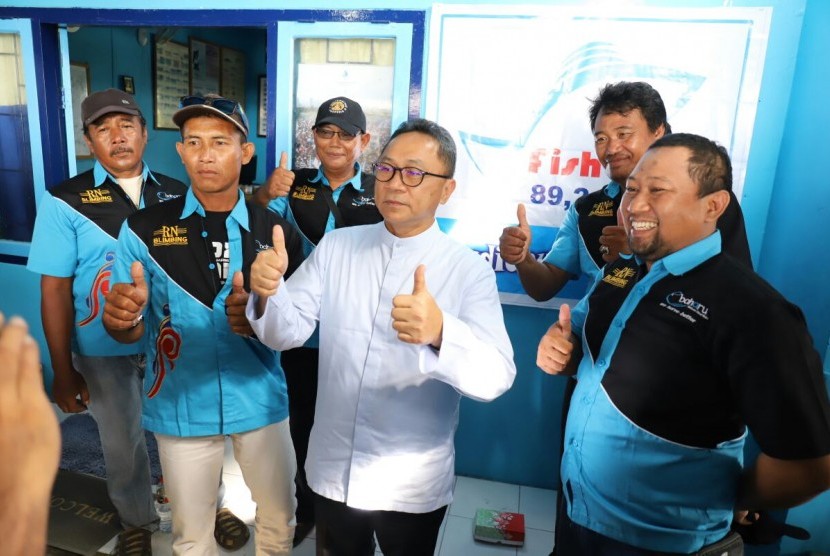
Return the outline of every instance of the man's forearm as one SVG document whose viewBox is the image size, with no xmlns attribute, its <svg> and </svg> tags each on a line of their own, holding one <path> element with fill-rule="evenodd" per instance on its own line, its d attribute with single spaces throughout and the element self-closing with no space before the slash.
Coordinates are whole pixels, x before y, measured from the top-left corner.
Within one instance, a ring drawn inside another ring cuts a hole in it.
<svg viewBox="0 0 830 556">
<path fill-rule="evenodd" d="M 538 261 L 529 254 L 523 261 L 516 266 L 522 285 L 529 296 L 538 301 L 546 301 L 554 297 L 570 279 L 570 275 L 565 271 L 547 263 Z"/>
<path fill-rule="evenodd" d="M 803 460 L 784 460 L 772 458 L 761 453 L 753 466 L 745 470 L 741 478 L 736 508 L 753 510 L 789 508 L 804 503 L 830 487 L 830 456 Z"/>
<path fill-rule="evenodd" d="M 105 328 L 111 337 L 120 343 L 129 344 L 137 342 L 144 334 L 144 323 L 143 320 L 134 327 L 122 330 L 114 330 L 109 327 L 105 326 Z"/>
<path fill-rule="evenodd" d="M 267 183 L 256 188 L 252 196 L 253 201 L 257 204 L 263 207 L 267 207 L 271 199 L 268 195 L 268 188 Z"/>
<path fill-rule="evenodd" d="M 10 485 L 13 492 L 8 492 L 7 489 L 0 488 L 0 523 L 8 524 L 3 535 L 3 545 L 2 554 L 10 556 L 27 556 L 33 554 L 44 554 L 46 546 L 49 500 L 49 495 L 40 494 L 36 495 L 22 491 L 26 490 L 27 484 Z"/>
<path fill-rule="evenodd" d="M 74 326 L 74 308 L 72 294 L 72 278 L 60 278 L 44 276 L 41 283 L 41 320 L 53 370 L 56 375 L 69 374 L 72 370 L 71 347 L 71 338 Z"/>
</svg>

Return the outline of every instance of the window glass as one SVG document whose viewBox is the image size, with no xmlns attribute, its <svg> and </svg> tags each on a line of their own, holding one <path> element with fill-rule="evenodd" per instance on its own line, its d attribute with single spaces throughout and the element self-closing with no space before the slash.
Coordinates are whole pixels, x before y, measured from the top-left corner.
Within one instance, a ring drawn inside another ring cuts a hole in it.
<svg viewBox="0 0 830 556">
<path fill-rule="evenodd" d="M 0 32 L 0 239 L 27 243 L 31 240 L 35 211 L 32 163 L 29 133 L 29 120 L 24 70 L 20 34 L 11 32 Z"/>
<path fill-rule="evenodd" d="M 314 123 L 319 106 L 324 101 L 335 96 L 344 96 L 359 102 L 366 116 L 368 132 L 372 135 L 372 140 L 360 159 L 360 163 L 366 168 L 378 158 L 380 149 L 389 137 L 392 117 L 395 52 L 396 40 L 392 38 L 358 38 L 340 39 L 318 38 L 300 38 L 295 41 L 295 69 L 296 83 L 294 98 L 293 128 L 295 132 L 293 168 L 315 168 L 319 163 L 316 157 L 311 127 Z"/>
</svg>

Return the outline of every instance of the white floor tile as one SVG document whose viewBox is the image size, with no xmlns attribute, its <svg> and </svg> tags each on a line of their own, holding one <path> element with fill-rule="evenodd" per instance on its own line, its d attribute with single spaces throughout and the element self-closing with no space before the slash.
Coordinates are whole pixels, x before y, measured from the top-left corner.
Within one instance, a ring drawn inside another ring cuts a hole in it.
<svg viewBox="0 0 830 556">
<path fill-rule="evenodd" d="M 530 528 L 553 532 L 556 513 L 556 491 L 525 486 L 521 486 L 520 491 L 519 512 L 525 514 L 525 522 L 526 528 Z"/>
<path fill-rule="evenodd" d="M 553 532 L 551 531 L 526 528 L 525 544 L 517 549 L 517 556 L 548 556 L 553 548 Z"/>
<path fill-rule="evenodd" d="M 477 509 L 490 509 L 517 512 L 519 507 L 519 486 L 510 484 L 458 476 L 456 482 L 454 496 L 454 500 L 449 509 L 449 515 L 473 519 Z"/>
</svg>

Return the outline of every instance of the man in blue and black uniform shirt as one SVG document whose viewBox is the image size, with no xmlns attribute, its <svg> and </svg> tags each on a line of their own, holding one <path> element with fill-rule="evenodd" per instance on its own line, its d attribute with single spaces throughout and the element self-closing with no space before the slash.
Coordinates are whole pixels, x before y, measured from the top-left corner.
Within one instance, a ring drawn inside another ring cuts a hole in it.
<svg viewBox="0 0 830 556">
<path fill-rule="evenodd" d="M 111 339 L 102 326 L 101 319 L 105 296 L 109 290 L 118 232 L 124 220 L 139 209 L 183 196 L 186 190 L 185 184 L 151 170 L 142 158 L 147 142 L 146 123 L 133 97 L 119 90 L 109 89 L 90 94 L 81 104 L 84 139 L 95 159 L 94 167 L 50 189 L 40 202 L 27 269 L 41 274 L 41 309 L 43 326 L 54 374 L 52 393 L 54 402 L 66 413 L 77 413 L 89 409 L 97 421 L 106 465 L 108 493 L 126 530 L 119 537 L 119 545 L 137 546 L 145 552 L 150 550 L 150 529 L 155 528 L 157 518 L 152 499 L 149 458 L 140 421 L 144 359 L 142 344 L 123 345 Z"/>
<path fill-rule="evenodd" d="M 235 455 L 257 507 L 256 546 L 257 554 L 290 554 L 294 530 L 294 489 L 295 457 L 289 433 L 286 389 L 278 353 L 258 342 L 244 316 L 250 265 L 259 251 L 271 248 L 274 225 L 282 225 L 292 254 L 302 260 L 301 242 L 292 227 L 275 213 L 245 202 L 239 187 L 240 168 L 254 155 L 254 145 L 247 140 L 249 122 L 237 101 L 209 95 L 182 99 L 182 107 L 172 118 L 181 129 L 182 141 L 176 145 L 191 181 L 191 189 L 178 200 L 140 212 L 126 220 L 119 236 L 112 290 L 106 299 L 104 324 L 112 336 L 126 344 L 146 339 L 148 355 L 143 425 L 155 433 L 173 517 L 173 553 L 190 550 L 201 555 L 217 554 L 213 516 L 216 510 L 216 489 L 223 465 L 225 436 L 232 437 Z"/>
<path fill-rule="evenodd" d="M 324 235 L 333 229 L 380 222 L 382 217 L 374 202 L 375 176 L 363 171 L 358 160 L 370 141 L 365 115 L 359 103 L 341 95 L 320 104 L 312 130 L 319 169 L 305 168 L 292 171 L 287 168 L 287 153 L 282 153 L 279 167 L 274 170 L 265 185 L 256 190 L 253 199 L 284 217 L 298 229 L 303 239 L 305 254 L 309 254 Z M 319 357 L 318 337 L 315 333 L 304 346 L 283 352 L 282 361 L 288 383 L 292 438 L 297 456 L 297 544 L 309 532 L 315 522 L 313 493 L 307 485 L 304 468 L 311 429 L 314 421 Z"/>
<path fill-rule="evenodd" d="M 689 134 L 672 134 L 653 143 L 629 178 L 621 204 L 622 218 L 633 256 L 625 255 L 605 267 L 572 315 L 566 305 L 539 345 L 537 364 L 547 373 L 576 372 L 577 384 L 567 421 L 562 471 L 568 513 L 558 537 L 558 555 L 649 554 L 743 554 L 740 536 L 728 533 L 734 515 L 743 524 L 747 511 L 795 506 L 830 488 L 830 409 L 820 364 L 801 312 L 740 261 L 722 252 L 717 222 L 730 201 L 731 165 L 725 150 L 706 138 Z M 744 469 L 743 449 L 748 427 L 762 451 L 755 463 Z"/>
</svg>

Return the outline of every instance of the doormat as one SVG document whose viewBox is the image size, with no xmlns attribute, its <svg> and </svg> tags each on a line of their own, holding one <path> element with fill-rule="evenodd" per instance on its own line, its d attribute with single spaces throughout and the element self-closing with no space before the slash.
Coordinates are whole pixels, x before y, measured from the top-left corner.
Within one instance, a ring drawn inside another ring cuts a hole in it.
<svg viewBox="0 0 830 556">
<path fill-rule="evenodd" d="M 97 423 L 88 412 L 69 416 L 61 424 L 62 450 L 60 469 L 87 474 L 106 479 L 106 471 Z M 145 431 L 148 453 L 150 461 L 151 480 L 153 484 L 157 484 L 161 477 L 161 467 L 159 461 L 157 445 L 153 434 Z"/>
<path fill-rule="evenodd" d="M 87 556 L 95 555 L 100 547 L 106 544 L 121 531 L 120 523 L 117 513 L 108 496 L 105 480 L 90 475 L 63 470 L 59 470 L 51 496 L 47 538 L 47 545 L 56 550 L 46 551 L 50 554 L 60 554 L 65 552 Z"/>
</svg>

